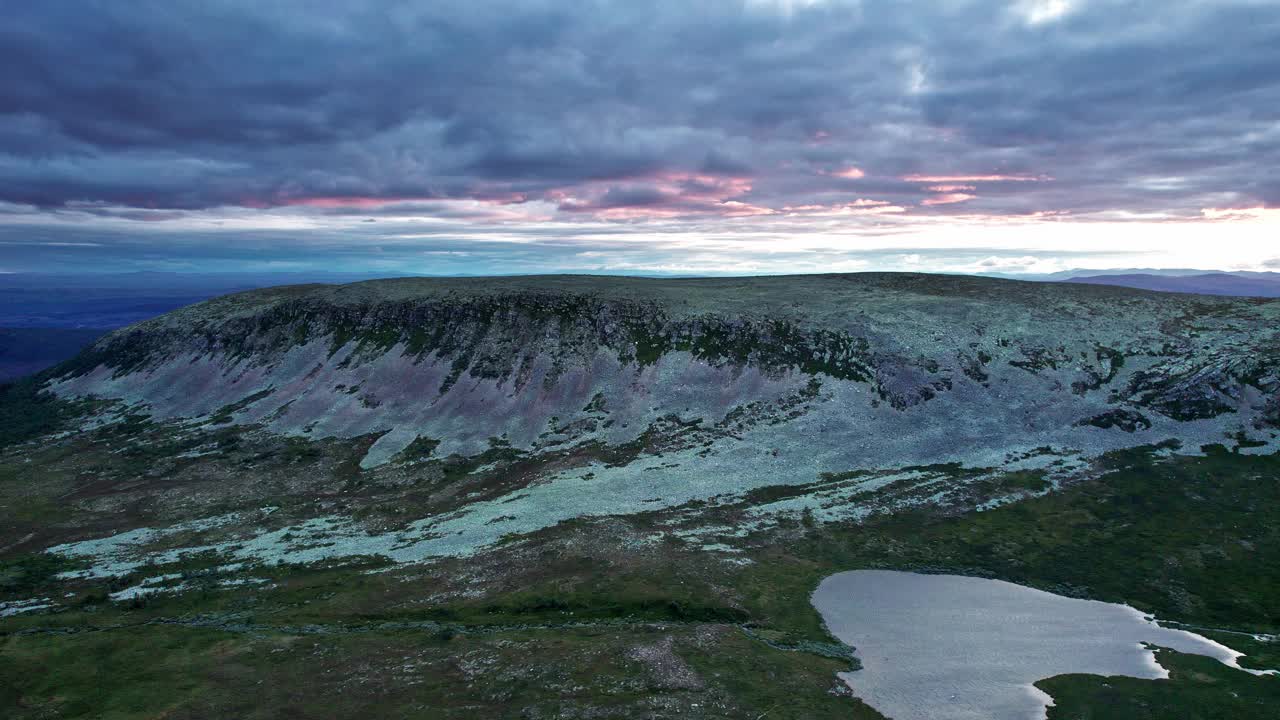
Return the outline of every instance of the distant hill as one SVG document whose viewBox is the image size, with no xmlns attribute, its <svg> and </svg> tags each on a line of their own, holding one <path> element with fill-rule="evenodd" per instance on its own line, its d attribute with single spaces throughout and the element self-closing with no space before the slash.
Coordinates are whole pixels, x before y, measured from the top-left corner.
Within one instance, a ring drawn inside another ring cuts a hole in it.
<svg viewBox="0 0 1280 720">
<path fill-rule="evenodd" d="M 1186 268 L 1113 268 L 1105 269 L 1083 268 L 1076 268 L 1045 274 L 1021 275 L 999 275 L 1013 279 L 1048 281 L 1065 281 L 1075 277 L 1098 276 L 1151 275 L 1170 277 L 1181 276 L 1191 276 L 1215 273 L 1234 274 L 1246 274 L 1233 271 L 1212 270 L 1203 268 L 1196 269 Z"/>
<path fill-rule="evenodd" d="M 94 329 L 39 328 L 0 328 L 0 383 L 7 382 L 45 369 L 74 356 L 103 334 L 104 330 Z"/>
<path fill-rule="evenodd" d="M 1063 280 L 1070 283 L 1119 286 L 1156 291 L 1233 296 L 1280 297 L 1280 273 L 1206 273 L 1194 275 L 1162 275 L 1142 273 L 1131 274 L 1074 276 Z"/>
</svg>

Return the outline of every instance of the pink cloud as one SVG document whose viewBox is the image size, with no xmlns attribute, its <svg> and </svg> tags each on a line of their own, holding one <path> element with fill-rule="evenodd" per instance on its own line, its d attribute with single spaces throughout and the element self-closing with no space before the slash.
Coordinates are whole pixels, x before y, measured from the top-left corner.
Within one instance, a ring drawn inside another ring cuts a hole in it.
<svg viewBox="0 0 1280 720">
<path fill-rule="evenodd" d="M 338 196 L 298 196 L 240 200 L 240 205 L 257 209 L 289 207 L 336 211 L 343 214 L 380 213 L 390 219 L 409 217 L 432 217 L 491 222 L 542 221 L 552 219 L 545 211 L 525 204 L 529 198 L 519 193 L 486 193 L 467 197 L 445 198 Z"/>
<path fill-rule="evenodd" d="M 826 205 L 811 204 L 795 206 L 787 206 L 783 208 L 783 213 L 828 216 L 873 215 L 893 214 L 907 212 L 904 207 L 893 205 L 886 201 L 860 198 L 849 203 Z"/>
<path fill-rule="evenodd" d="M 600 209 L 591 207 L 567 207 L 561 206 L 561 210 L 589 212 L 599 219 L 616 220 L 642 220 L 672 218 L 688 215 L 688 211 L 682 208 L 658 206 L 646 207 L 617 207 Z"/>
<path fill-rule="evenodd" d="M 974 185 L 953 184 L 948 185 L 938 185 L 926 188 L 931 192 L 944 193 L 966 191 L 971 191 L 976 189 Z"/>
<path fill-rule="evenodd" d="M 1035 182 L 1051 180 L 1052 178 L 1046 176 L 1004 175 L 995 174 L 989 175 L 914 175 L 904 175 L 901 179 L 908 182 L 919 183 L 942 183 L 946 184 L 957 183 L 992 182 Z"/>
<path fill-rule="evenodd" d="M 599 219 L 614 220 L 658 219 L 702 215 L 733 217 L 772 214 L 774 210 L 738 200 L 752 190 L 754 180 L 749 176 L 723 175 L 677 171 L 666 171 L 654 174 L 628 177 L 621 183 L 594 182 L 547 191 L 542 197 L 556 203 L 562 212 L 589 214 Z"/>
<path fill-rule="evenodd" d="M 946 193 L 924 199 L 921 204 L 927 206 L 952 204 L 965 202 L 976 198 L 975 195 L 964 193 Z"/>
<path fill-rule="evenodd" d="M 776 211 L 768 208 L 732 200 L 728 200 L 720 204 L 727 210 L 723 214 L 728 217 L 743 217 L 776 214 Z"/>
<path fill-rule="evenodd" d="M 499 204 L 521 204 L 529 201 L 530 197 L 527 193 L 508 190 L 503 187 L 481 186 L 472 188 L 468 195 L 472 199 L 489 202 L 495 202 Z"/>
<path fill-rule="evenodd" d="M 1280 208 L 1250 207 L 1246 208 L 1205 208 L 1201 210 L 1202 219 L 1212 221 L 1257 221 L 1280 220 Z"/>
<path fill-rule="evenodd" d="M 754 188 L 752 178 L 745 176 L 722 176 L 702 174 L 674 172 L 660 174 L 655 177 L 656 185 L 661 189 L 675 193 L 686 199 L 711 200 L 719 201 L 748 193 Z"/>
<path fill-rule="evenodd" d="M 426 198 L 390 198 L 351 196 L 313 196 L 305 197 L 282 198 L 276 202 L 280 205 L 299 206 L 325 208 L 377 208 L 390 205 L 414 202 L 422 202 L 430 200 Z"/>
<path fill-rule="evenodd" d="M 859 179 L 865 177 L 865 172 L 859 168 L 852 166 L 827 173 L 832 176 L 847 179 Z"/>
</svg>

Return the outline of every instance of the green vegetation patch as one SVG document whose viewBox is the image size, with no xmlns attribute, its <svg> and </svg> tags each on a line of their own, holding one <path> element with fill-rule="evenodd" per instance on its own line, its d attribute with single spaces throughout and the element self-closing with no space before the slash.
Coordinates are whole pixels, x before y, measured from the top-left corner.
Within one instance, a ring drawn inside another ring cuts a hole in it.
<svg viewBox="0 0 1280 720">
<path fill-rule="evenodd" d="M 76 404 L 58 398 L 50 392 L 41 390 L 46 376 L 40 375 L 34 377 L 24 378 L 12 383 L 0 385 L 0 449 L 62 430 L 67 422 L 79 414 Z"/>
<path fill-rule="evenodd" d="M 133 718 L 354 718 L 383 717 L 431 719 L 592 717 L 605 718 L 736 718 L 877 720 L 880 716 L 844 694 L 832 693 L 842 662 L 820 656 L 774 649 L 726 625 L 650 626 L 511 631 L 480 635 L 434 631 L 346 633 L 296 632 L 229 633 L 181 626 L 153 626 L 74 635 L 25 635 L 0 638 L 0 712 L 14 720 L 52 717 Z"/>
<path fill-rule="evenodd" d="M 27 597 L 37 589 L 49 584 L 57 574 L 75 568 L 77 563 L 62 556 L 40 552 L 27 554 L 0 561 L 0 596 Z"/>
<path fill-rule="evenodd" d="M 1280 718 L 1280 677 L 1255 677 L 1223 665 L 1214 659 L 1158 648 L 1157 661 L 1171 673 L 1167 680 L 1146 680 L 1124 677 L 1103 677 L 1092 675 L 1065 675 L 1037 682 L 1036 686 L 1054 697 L 1054 705 L 1048 712 L 1048 720 L 1260 720 Z"/>
<path fill-rule="evenodd" d="M 262 399 L 272 394 L 273 390 L 269 388 L 250 395 L 234 403 L 228 404 L 217 410 L 213 415 L 210 422 L 215 425 L 230 423 L 235 413 Z"/>
<path fill-rule="evenodd" d="M 397 459 L 403 462 L 417 462 L 431 458 L 441 441 L 432 438 L 419 436 L 412 441 L 405 449 L 400 452 Z"/>
</svg>

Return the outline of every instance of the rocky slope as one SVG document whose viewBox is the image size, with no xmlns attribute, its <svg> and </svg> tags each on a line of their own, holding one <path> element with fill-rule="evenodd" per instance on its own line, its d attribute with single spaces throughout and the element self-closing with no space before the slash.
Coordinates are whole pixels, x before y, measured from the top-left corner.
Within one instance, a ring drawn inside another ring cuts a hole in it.
<svg viewBox="0 0 1280 720">
<path fill-rule="evenodd" d="M 591 438 L 610 443 L 630 442 L 662 418 L 722 427 L 748 409 L 810 395 L 805 413 L 793 412 L 769 434 L 820 452 L 834 465 L 857 461 L 839 448 L 861 443 L 889 462 L 960 459 L 987 446 L 1008 449 L 1054 439 L 1084 449 L 1133 441 L 1094 431 L 1197 432 L 1171 422 L 1265 434 L 1276 425 L 1275 395 L 1280 386 L 1280 304 L 937 276 L 855 275 L 678 281 L 560 277 L 522 279 L 377 281 L 346 286 L 300 286 L 228 296 L 112 333 L 52 384 L 59 395 L 118 398 L 162 417 L 211 417 L 315 437 L 383 433 L 365 465 L 385 463 L 418 437 L 440 442 L 439 454 L 480 452 L 492 437 L 522 449 Z M 818 430 L 795 438 L 791 425 Z"/>
<path fill-rule="evenodd" d="M 563 277 L 375 281 L 342 286 L 295 286 L 223 297 L 115 332 L 59 372 L 48 387 L 64 398 L 104 397 L 161 420 L 233 427 L 314 441 L 369 438 L 359 467 L 374 474 L 425 462 L 503 477 L 500 491 L 476 493 L 386 532 L 374 532 L 347 517 L 326 517 L 322 533 L 341 540 L 301 550 L 278 539 L 299 530 L 283 528 L 240 554 L 298 559 L 372 554 L 406 562 L 470 552 L 577 517 L 624 514 L 750 499 L 769 487 L 800 488 L 768 503 L 755 503 L 737 534 L 780 514 L 808 513 L 825 520 L 848 519 L 924 504 L 987 507 L 1044 491 L 1087 473 L 1092 459 L 1113 449 L 1170 442 L 1186 451 L 1223 442 L 1257 453 L 1276 447 L 1280 416 L 1280 302 L 1156 294 L 1124 289 L 923 275 L 861 275 L 681 280 Z M 972 484 L 1012 472 L 1035 473 L 1036 481 L 1002 492 L 972 493 Z"/>
</svg>

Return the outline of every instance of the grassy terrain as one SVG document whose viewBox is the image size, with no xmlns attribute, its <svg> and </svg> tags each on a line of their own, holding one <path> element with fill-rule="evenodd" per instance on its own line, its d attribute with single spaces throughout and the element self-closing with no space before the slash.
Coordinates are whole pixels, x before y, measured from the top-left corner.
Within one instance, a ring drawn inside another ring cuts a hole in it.
<svg viewBox="0 0 1280 720">
<path fill-rule="evenodd" d="M 394 717 L 416 718 L 535 717 L 665 718 L 688 717 L 818 717 L 875 718 L 879 716 L 840 693 L 834 675 L 843 666 L 834 660 L 766 647 L 731 627 L 711 625 L 675 627 L 656 625 L 593 629 L 515 630 L 483 635 L 405 631 L 338 634 L 232 633 L 197 628 L 147 627 L 72 636 L 40 635 L 5 638 L 0 666 L 0 706 L 6 717 L 341 718 Z"/>
<path fill-rule="evenodd" d="M 244 572 L 265 581 L 259 588 L 221 587 L 206 574 L 218 558 L 197 557 L 116 579 L 63 584 L 51 578 L 69 566 L 16 541 L 36 532 L 47 538 L 123 518 L 137 525 L 158 522 L 146 513 L 187 511 L 195 501 L 282 505 L 281 514 L 314 512 L 297 498 L 373 513 L 425 496 L 422 488 L 481 482 L 469 474 L 436 478 L 428 461 L 370 475 L 351 466 L 360 448 L 340 444 L 255 439 L 232 427 L 162 440 L 161 429 L 141 420 L 102 431 L 97 437 L 8 452 L 0 466 L 0 547 L 0 598 L 60 597 L 71 588 L 68 610 L 0 619 L 0 715 L 7 717 L 355 717 L 692 717 L 875 718 L 876 714 L 842 691 L 835 675 L 852 667 L 827 635 L 808 597 L 823 576 L 841 570 L 874 567 L 956 572 L 1008 579 L 1066 594 L 1122 602 L 1198 628 L 1247 654 L 1261 667 L 1280 664 L 1276 645 L 1232 633 L 1275 633 L 1280 622 L 1280 457 L 1242 455 L 1214 447 L 1207 456 L 1160 458 L 1153 448 L 1106 457 L 1098 478 L 1036 499 L 970 515 L 912 512 L 854 524 L 817 524 L 800 519 L 748 538 L 736 556 L 706 552 L 662 533 L 673 519 L 660 513 L 565 523 L 534 538 L 476 558 L 391 570 L 382 561 L 326 566 L 258 566 Z M 1270 717 L 1277 678 L 1258 678 L 1199 658 L 1164 654 L 1173 675 L 1167 682 L 1068 676 L 1041 683 L 1059 702 L 1054 717 Z M 128 603 L 107 602 L 106 595 L 160 573 L 176 573 L 191 589 Z M 1002 479 L 1010 487 L 1041 489 L 1038 474 Z M 203 448 L 209 455 L 174 463 L 176 454 Z"/>
<path fill-rule="evenodd" d="M 1241 681 L 1240 673 L 1211 659 L 1162 649 L 1157 651 L 1158 662 L 1170 672 L 1169 680 L 1152 681 L 1121 677 L 1104 678 L 1085 675 L 1067 675 L 1040 682 L 1036 685 L 1054 697 L 1056 705 L 1049 710 L 1049 720 L 1162 720 L 1166 718 L 1180 718 L 1184 720 L 1236 720 L 1244 718 L 1265 719 L 1280 718 L 1280 679 L 1268 678 L 1250 682 Z"/>
<path fill-rule="evenodd" d="M 51 393 L 41 391 L 42 378 L 31 377 L 0 384 L 0 448 L 28 440 L 58 430 L 70 415 L 70 404 L 55 399 Z"/>
</svg>

